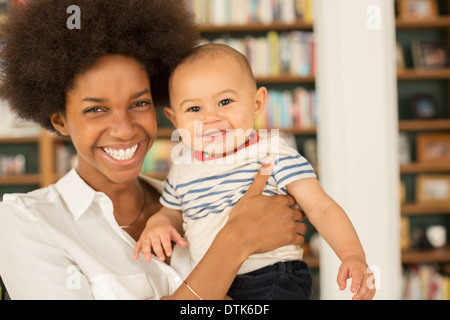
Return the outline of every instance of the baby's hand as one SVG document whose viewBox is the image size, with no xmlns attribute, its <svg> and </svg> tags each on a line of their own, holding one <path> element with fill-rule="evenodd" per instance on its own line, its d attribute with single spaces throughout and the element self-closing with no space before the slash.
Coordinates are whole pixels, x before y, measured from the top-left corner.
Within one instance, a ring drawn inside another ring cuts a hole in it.
<svg viewBox="0 0 450 320">
<path fill-rule="evenodd" d="M 374 281 L 373 274 L 367 265 L 364 260 L 357 256 L 349 256 L 343 260 L 338 273 L 337 280 L 340 290 L 344 290 L 346 287 L 346 283 L 347 279 L 352 278 L 352 282 L 349 290 L 353 293 L 357 293 L 353 296 L 353 300 L 369 300 L 373 299 L 376 290 Z"/>
<path fill-rule="evenodd" d="M 138 259 L 140 251 L 142 251 L 144 255 L 147 262 L 151 261 L 151 250 L 153 247 L 153 251 L 160 261 L 164 261 L 165 259 L 164 250 L 168 258 L 172 255 L 172 247 L 171 240 L 183 247 L 187 245 L 183 238 L 172 225 L 168 224 L 148 224 L 142 233 L 135 247 L 134 252 L 134 259 Z"/>
</svg>

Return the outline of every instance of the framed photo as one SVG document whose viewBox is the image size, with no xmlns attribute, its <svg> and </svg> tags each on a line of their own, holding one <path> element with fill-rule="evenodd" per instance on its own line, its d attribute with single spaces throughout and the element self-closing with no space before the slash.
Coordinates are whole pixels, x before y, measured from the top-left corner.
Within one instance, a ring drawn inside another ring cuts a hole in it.
<svg viewBox="0 0 450 320">
<path fill-rule="evenodd" d="M 423 94 L 421 95 L 415 95 L 412 97 L 410 102 L 413 118 L 418 119 L 432 119 L 438 117 L 438 112 L 436 104 L 434 100 L 430 95 Z"/>
<path fill-rule="evenodd" d="M 439 12 L 438 11 L 437 0 L 397 0 L 398 11 L 399 13 L 399 18 L 406 20 L 429 19 L 438 16 Z"/>
<path fill-rule="evenodd" d="M 416 202 L 422 204 L 450 204 L 450 175 L 418 175 L 416 178 Z"/>
<path fill-rule="evenodd" d="M 400 43 L 397 43 L 396 49 L 397 65 L 397 70 L 404 70 L 405 68 L 405 61 L 404 52 L 402 47 Z"/>
<path fill-rule="evenodd" d="M 446 163 L 450 163 L 450 133 L 423 133 L 417 135 L 416 143 L 417 155 L 417 161 L 423 163 L 432 163 L 437 164 Z"/>
<path fill-rule="evenodd" d="M 434 69 L 443 68 L 449 66 L 449 56 L 448 43 L 441 41 L 426 41 L 416 40 L 412 42 L 412 51 L 414 67 L 417 69 Z"/>
</svg>

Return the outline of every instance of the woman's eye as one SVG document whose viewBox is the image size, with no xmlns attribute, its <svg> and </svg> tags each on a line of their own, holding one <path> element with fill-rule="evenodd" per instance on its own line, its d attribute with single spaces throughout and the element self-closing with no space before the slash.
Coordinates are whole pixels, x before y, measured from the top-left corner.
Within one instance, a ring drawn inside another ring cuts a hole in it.
<svg viewBox="0 0 450 320">
<path fill-rule="evenodd" d="M 220 100 L 219 106 L 224 106 L 230 104 L 232 101 L 229 99 L 225 99 L 221 101 Z"/>
<path fill-rule="evenodd" d="M 100 107 L 94 107 L 86 109 L 82 112 L 85 113 L 94 113 L 103 112 L 104 110 Z"/>
<path fill-rule="evenodd" d="M 153 103 L 150 101 L 140 101 L 136 103 L 132 106 L 137 107 L 145 107 Z"/>
<path fill-rule="evenodd" d="M 191 107 L 186 111 L 193 112 L 198 112 L 202 109 L 198 106 L 193 106 L 195 107 Z"/>
</svg>

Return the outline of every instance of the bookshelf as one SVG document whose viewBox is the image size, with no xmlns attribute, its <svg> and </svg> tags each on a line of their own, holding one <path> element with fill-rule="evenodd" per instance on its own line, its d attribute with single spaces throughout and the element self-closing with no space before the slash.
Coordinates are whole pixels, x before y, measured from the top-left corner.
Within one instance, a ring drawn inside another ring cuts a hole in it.
<svg viewBox="0 0 450 320">
<path fill-rule="evenodd" d="M 401 204 L 402 226 L 407 226 L 402 235 L 411 237 L 417 228 L 427 228 L 433 225 L 441 225 L 445 227 L 447 234 L 446 245 L 436 248 L 428 246 L 424 248 L 412 245 L 410 239 L 402 239 L 402 243 L 406 243 L 402 249 L 402 263 L 404 267 L 404 278 L 406 285 L 411 285 L 419 278 L 426 283 L 436 286 L 428 277 L 420 278 L 420 274 L 428 273 L 430 265 L 438 271 L 442 277 L 442 282 L 449 282 L 448 266 L 450 259 L 449 235 L 450 231 L 450 204 L 442 203 L 420 203 L 417 198 L 417 177 L 421 175 L 439 175 L 450 176 L 450 162 L 434 163 L 428 163 L 422 162 L 417 159 L 418 148 L 415 142 L 418 136 L 425 133 L 450 133 L 450 70 L 449 66 L 433 69 L 421 69 L 415 68 L 411 44 L 415 39 L 441 41 L 448 46 L 450 42 L 450 0 L 437 0 L 439 16 L 431 18 L 415 19 L 404 19 L 398 16 L 396 21 L 397 39 L 405 51 L 405 68 L 398 70 L 399 106 L 399 131 L 408 137 L 411 149 L 411 162 L 400 165 L 401 180 L 406 188 L 405 199 Z M 423 93 L 432 96 L 438 106 L 438 116 L 433 119 L 416 119 L 411 115 L 408 97 L 416 93 Z M 428 287 L 416 288 L 416 291 L 424 290 L 420 293 L 412 293 L 405 289 L 404 297 L 427 299 Z"/>
</svg>

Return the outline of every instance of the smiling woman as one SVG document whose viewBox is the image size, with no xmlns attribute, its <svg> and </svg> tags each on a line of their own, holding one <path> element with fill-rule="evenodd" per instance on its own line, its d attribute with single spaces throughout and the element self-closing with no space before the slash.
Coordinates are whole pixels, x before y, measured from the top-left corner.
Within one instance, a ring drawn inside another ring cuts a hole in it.
<svg viewBox="0 0 450 320">
<path fill-rule="evenodd" d="M 302 213 L 291 208 L 293 200 L 288 196 L 266 197 L 260 195 L 268 177 L 257 176 L 249 190 L 230 214 L 230 218 L 199 265 L 192 270 L 185 250 L 174 252 L 172 266 L 155 260 L 148 264 L 143 256 L 133 259 L 133 250 L 146 222 L 161 206 L 159 200 L 163 187 L 162 182 L 141 176 L 140 171 L 146 154 L 152 146 L 156 135 L 156 105 L 163 105 L 168 93 L 168 81 L 171 70 L 196 43 L 198 32 L 192 18 L 176 0 L 76 0 L 82 16 L 81 30 L 66 28 L 67 10 L 73 0 L 33 0 L 24 3 L 13 11 L 2 31 L 2 40 L 5 46 L 1 53 L 4 71 L 1 92 L 19 116 L 70 138 L 78 154 L 78 166 L 53 185 L 25 194 L 6 194 L 0 206 L 0 274 L 12 299 L 159 299 L 166 296 L 181 299 L 223 299 L 240 266 L 249 255 L 270 250 L 283 245 L 302 243 L 305 226 L 297 221 L 302 219 Z M 74 269 L 77 280 L 74 286 L 70 282 Z"/>
</svg>

